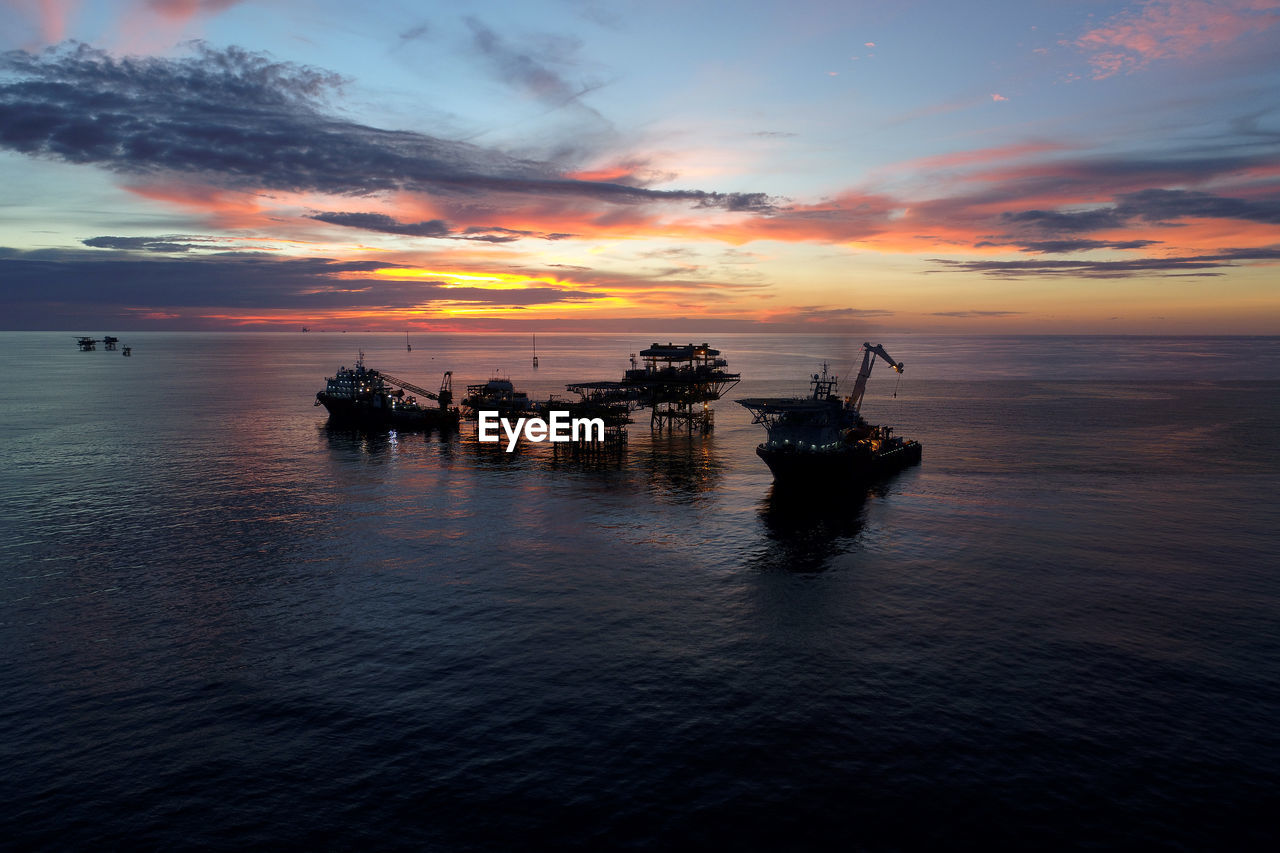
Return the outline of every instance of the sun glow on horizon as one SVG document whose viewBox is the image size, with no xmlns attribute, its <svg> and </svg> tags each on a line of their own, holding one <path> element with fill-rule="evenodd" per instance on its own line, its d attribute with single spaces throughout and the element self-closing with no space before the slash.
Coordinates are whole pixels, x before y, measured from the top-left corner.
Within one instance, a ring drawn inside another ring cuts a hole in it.
<svg viewBox="0 0 1280 853">
<path fill-rule="evenodd" d="M 413 281 L 431 281 L 444 288 L 470 287 L 497 290 L 509 290 L 524 289 L 532 284 L 559 287 L 562 283 L 552 278 L 539 278 L 521 274 L 507 273 L 463 273 L 400 267 L 387 267 L 366 271 L 344 271 L 333 274 L 335 278 L 350 280 L 373 277 L 379 279 Z"/>
</svg>

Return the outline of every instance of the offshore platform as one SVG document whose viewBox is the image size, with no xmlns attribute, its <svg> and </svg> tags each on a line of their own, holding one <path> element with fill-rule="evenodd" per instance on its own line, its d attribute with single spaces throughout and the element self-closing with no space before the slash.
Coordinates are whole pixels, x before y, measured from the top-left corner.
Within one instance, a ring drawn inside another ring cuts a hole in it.
<svg viewBox="0 0 1280 853">
<path fill-rule="evenodd" d="M 85 352 L 96 350 L 98 343 L 102 343 L 104 350 L 111 351 L 116 351 L 119 343 L 119 337 L 108 335 L 101 339 L 98 339 L 86 336 L 77 336 L 75 339 L 79 350 Z M 130 356 L 132 348 L 129 346 L 123 346 L 123 356 Z"/>
<path fill-rule="evenodd" d="M 684 430 L 705 434 L 712 431 L 714 424 L 710 403 L 720 398 L 740 381 L 740 374 L 727 372 L 727 360 L 707 343 L 679 345 L 654 343 L 651 347 L 631 356 L 630 364 L 621 381 L 598 381 L 567 384 L 566 390 L 580 395 L 584 403 L 624 410 L 628 413 L 636 408 L 650 408 L 651 426 L 657 432 Z"/>
</svg>

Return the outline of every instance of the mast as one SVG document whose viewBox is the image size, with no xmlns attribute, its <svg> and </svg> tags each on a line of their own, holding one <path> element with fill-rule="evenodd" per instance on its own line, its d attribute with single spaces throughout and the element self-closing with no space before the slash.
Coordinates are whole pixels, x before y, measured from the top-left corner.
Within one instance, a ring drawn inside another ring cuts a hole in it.
<svg viewBox="0 0 1280 853">
<path fill-rule="evenodd" d="M 536 332 L 533 336 L 533 348 L 532 367 L 536 369 L 539 367 L 539 361 L 536 352 Z"/>
<path fill-rule="evenodd" d="M 838 377 L 829 375 L 828 370 L 828 365 L 825 361 L 822 366 L 822 374 L 814 374 L 810 383 L 813 387 L 812 399 L 822 401 L 834 394 L 838 383 Z"/>
</svg>

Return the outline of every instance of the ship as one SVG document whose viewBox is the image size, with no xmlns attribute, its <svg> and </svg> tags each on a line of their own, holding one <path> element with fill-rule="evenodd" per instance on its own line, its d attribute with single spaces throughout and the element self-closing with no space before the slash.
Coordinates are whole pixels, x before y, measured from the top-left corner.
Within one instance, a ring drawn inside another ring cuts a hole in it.
<svg viewBox="0 0 1280 853">
<path fill-rule="evenodd" d="M 467 394 L 461 404 L 473 412 L 486 411 L 497 411 L 500 417 L 507 417 L 511 415 L 521 416 L 535 414 L 540 407 L 529 398 L 527 392 L 516 390 L 510 379 L 500 375 L 495 375 L 486 382 L 467 386 Z"/>
<path fill-rule="evenodd" d="M 360 351 L 354 368 L 341 367 L 335 376 L 327 379 L 325 389 L 317 393 L 314 405 L 326 407 L 332 422 L 368 427 L 394 427 L 400 429 L 456 429 L 460 420 L 460 411 L 455 407 L 449 407 L 452 400 L 452 371 L 445 371 L 439 390 L 432 392 L 378 370 L 365 367 L 364 352 Z M 421 404 L 408 391 L 437 403 L 433 406 Z"/>
<path fill-rule="evenodd" d="M 902 374 L 905 365 L 892 359 L 882 346 L 863 343 L 863 360 L 853 392 L 842 399 L 838 394 L 838 377 L 829 374 L 824 363 L 821 374 L 812 374 L 810 396 L 802 398 L 747 398 L 736 401 L 752 413 L 754 422 L 765 426 L 768 438 L 756 448 L 756 453 L 768 466 L 777 484 L 816 486 L 867 482 L 921 461 L 922 447 L 919 442 L 893 435 L 893 427 L 870 424 L 863 418 L 860 411 L 867 381 L 877 356 L 888 362 L 898 374 Z"/>
</svg>

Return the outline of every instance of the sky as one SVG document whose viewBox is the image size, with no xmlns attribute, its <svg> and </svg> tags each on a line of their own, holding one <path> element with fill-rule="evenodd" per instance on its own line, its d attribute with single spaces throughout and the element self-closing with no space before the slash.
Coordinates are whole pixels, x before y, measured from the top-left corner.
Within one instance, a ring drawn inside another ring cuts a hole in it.
<svg viewBox="0 0 1280 853">
<path fill-rule="evenodd" d="M 883 331 L 1000 334 L 1280 334 L 1280 0 L 932 2 L 603 2 L 556 0 L 349 3 L 335 0 L 0 0 L 0 328 L 13 330 L 336 329 L 522 331 Z"/>
</svg>

